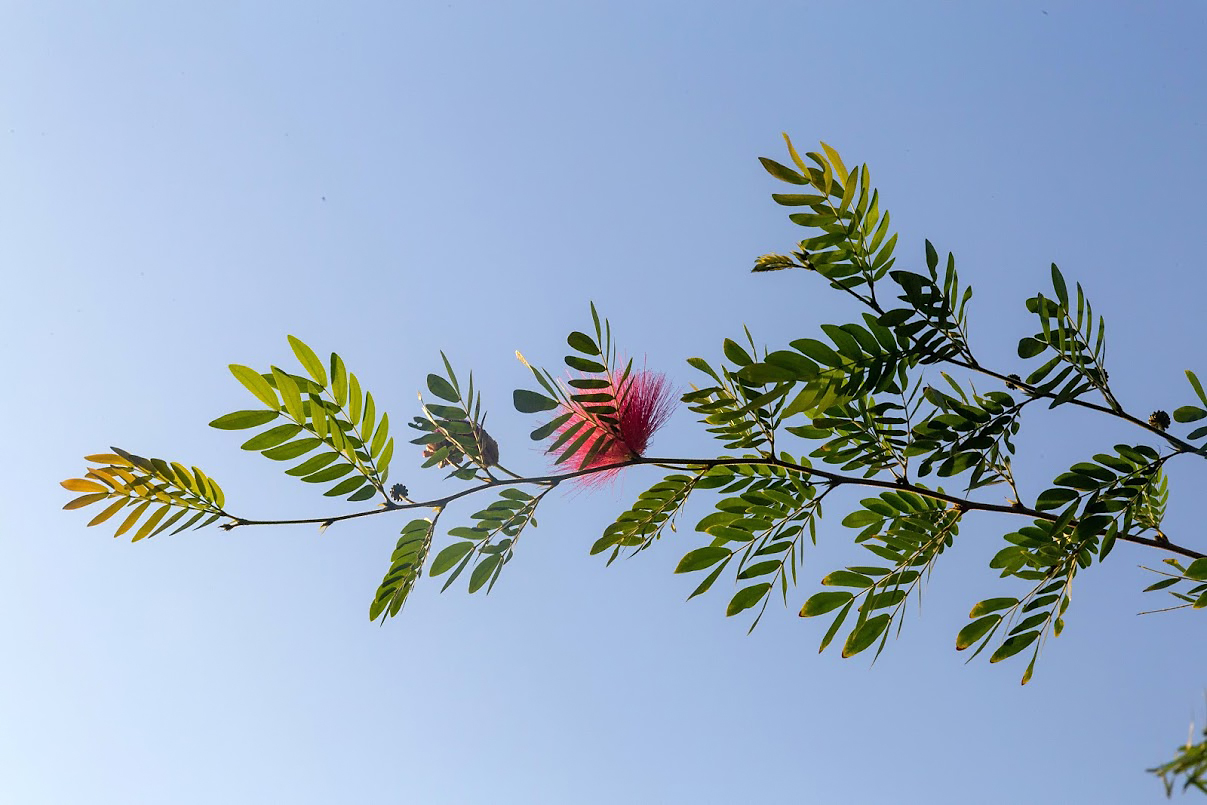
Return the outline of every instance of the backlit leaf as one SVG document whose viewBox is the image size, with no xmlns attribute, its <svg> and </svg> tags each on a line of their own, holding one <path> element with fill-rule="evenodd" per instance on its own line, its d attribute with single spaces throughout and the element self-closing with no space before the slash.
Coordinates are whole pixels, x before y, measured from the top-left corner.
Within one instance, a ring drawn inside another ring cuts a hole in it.
<svg viewBox="0 0 1207 805">
<path fill-rule="evenodd" d="M 275 419 L 278 415 L 276 411 L 260 410 L 245 410 L 231 413 L 220 417 L 210 422 L 210 427 L 227 430 L 245 429 L 265 424 Z"/>
<path fill-rule="evenodd" d="M 264 378 L 256 371 L 246 366 L 231 364 L 229 368 L 233 375 L 254 395 L 275 412 L 279 405 L 276 393 Z"/>
<path fill-rule="evenodd" d="M 69 479 L 61 482 L 61 486 L 70 491 L 86 493 L 102 493 L 107 494 L 110 490 L 106 485 L 93 481 L 82 479 Z"/>
<path fill-rule="evenodd" d="M 118 499 L 90 520 L 87 526 L 92 526 L 97 525 L 105 521 L 126 505 L 129 501 L 125 499 Z"/>
<path fill-rule="evenodd" d="M 327 386 L 327 376 L 322 363 L 312 349 L 296 337 L 289 335 L 288 340 L 297 359 L 319 386 Z"/>
<path fill-rule="evenodd" d="M 272 375 L 277 389 L 281 396 L 282 402 L 290 417 L 296 422 L 302 422 L 305 418 L 299 389 L 297 384 L 291 376 L 276 367 L 271 367 Z"/>
<path fill-rule="evenodd" d="M 1041 632 L 1037 630 L 1022 633 L 1008 638 L 1000 645 L 990 658 L 990 662 L 995 663 L 1010 657 L 1020 652 L 1036 640 Z"/>
<path fill-rule="evenodd" d="M 324 493 L 324 496 L 335 497 L 349 494 L 363 485 L 367 483 L 367 479 L 361 476 L 357 476 L 343 481 Z M 370 489 L 374 488 L 370 485 Z"/>
<path fill-rule="evenodd" d="M 270 429 L 259 434 L 246 441 L 242 446 L 243 450 L 258 451 L 277 446 L 297 435 L 302 430 L 302 426 L 292 423 L 287 423 Z"/>
<path fill-rule="evenodd" d="M 700 570 L 713 565 L 733 554 L 730 549 L 722 547 L 703 547 L 688 552 L 681 560 L 675 569 L 674 573 L 686 573 Z"/>
<path fill-rule="evenodd" d="M 825 591 L 814 594 L 806 601 L 800 612 L 801 617 L 811 617 L 827 613 L 842 606 L 853 599 L 853 594 L 848 591 Z"/>
<path fill-rule="evenodd" d="M 763 582 L 739 590 L 730 601 L 726 611 L 726 616 L 733 616 L 757 604 L 767 593 L 771 587 L 771 582 Z"/>
<path fill-rule="evenodd" d="M 341 408 L 346 404 L 347 400 L 348 385 L 347 372 L 341 357 L 333 352 L 330 359 L 332 388 L 332 392 L 336 404 Z"/>
<path fill-rule="evenodd" d="M 998 614 L 990 614 L 973 621 L 960 630 L 956 639 L 956 650 L 964 650 L 978 641 L 1001 620 L 1002 616 Z"/>
<path fill-rule="evenodd" d="M 1173 415 L 1173 419 L 1180 423 L 1186 423 L 1196 421 L 1207 417 L 1207 410 L 1194 406 L 1181 406 L 1174 410 Z"/>
<path fill-rule="evenodd" d="M 262 451 L 262 455 L 273 460 L 287 460 L 296 458 L 317 447 L 322 443 L 318 438 L 307 437 Z"/>
<path fill-rule="evenodd" d="M 429 374 L 427 377 L 427 385 L 432 394 L 447 401 L 456 403 L 460 401 L 460 396 L 450 383 L 444 378 L 435 374 Z"/>
<path fill-rule="evenodd" d="M 62 507 L 66 510 L 72 510 L 90 505 L 105 499 L 109 496 L 107 492 L 100 492 L 87 494 L 73 499 Z"/>
<path fill-rule="evenodd" d="M 497 554 L 487 556 L 476 566 L 471 574 L 468 589 L 469 593 L 474 593 L 486 584 L 492 574 L 499 565 L 502 560 L 502 556 Z"/>
<path fill-rule="evenodd" d="M 843 647 L 842 656 L 847 658 L 859 653 L 866 649 L 882 635 L 890 623 L 890 614 L 882 614 L 869 619 L 852 631 Z"/>
<path fill-rule="evenodd" d="M 977 603 L 972 609 L 969 617 L 976 618 L 986 614 L 999 611 L 1013 606 L 1018 603 L 1018 599 L 1014 598 L 999 597 L 987 599 Z"/>
<path fill-rule="evenodd" d="M 442 574 L 451 569 L 474 548 L 474 543 L 469 541 L 452 543 L 439 552 L 430 565 L 429 575 L 434 577 Z"/>
<path fill-rule="evenodd" d="M 765 170 L 774 177 L 783 181 L 799 185 L 805 185 L 809 183 L 798 173 L 775 161 L 768 158 L 759 157 L 759 159 Z"/>
</svg>

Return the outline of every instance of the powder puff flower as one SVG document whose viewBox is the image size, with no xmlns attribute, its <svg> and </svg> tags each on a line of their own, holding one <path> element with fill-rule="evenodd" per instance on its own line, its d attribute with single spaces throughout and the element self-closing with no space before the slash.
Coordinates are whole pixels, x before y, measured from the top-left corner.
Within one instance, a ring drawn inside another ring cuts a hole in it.
<svg viewBox="0 0 1207 805">
<path fill-rule="evenodd" d="M 618 381 L 610 376 L 606 377 L 607 386 L 588 393 L 571 395 L 569 403 L 562 402 L 559 416 L 567 419 L 556 429 L 554 442 L 549 451 L 559 453 L 558 463 L 567 463 L 575 470 L 585 470 L 620 463 L 643 455 L 654 432 L 666 422 L 675 407 L 673 392 L 664 375 L 646 370 L 630 372 Z M 594 484 L 605 482 L 617 474 L 620 467 L 580 477 L 584 483 Z"/>
</svg>

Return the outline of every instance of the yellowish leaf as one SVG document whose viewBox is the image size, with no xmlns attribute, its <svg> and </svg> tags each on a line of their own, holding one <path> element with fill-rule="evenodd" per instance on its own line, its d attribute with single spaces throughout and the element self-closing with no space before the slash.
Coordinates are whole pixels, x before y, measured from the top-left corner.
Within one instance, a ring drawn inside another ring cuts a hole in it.
<svg viewBox="0 0 1207 805">
<path fill-rule="evenodd" d="M 107 498 L 108 492 L 87 494 L 72 500 L 62 507 L 66 510 L 71 510 L 83 507 Z"/>
<path fill-rule="evenodd" d="M 150 504 L 150 501 L 145 501 L 136 507 L 119 527 L 113 537 L 118 537 L 127 531 L 141 516 Z"/>
<path fill-rule="evenodd" d="M 61 486 L 70 491 L 89 493 L 108 493 L 110 490 L 103 484 L 83 479 L 73 478 L 61 482 Z"/>
<path fill-rule="evenodd" d="M 838 152 L 822 140 L 821 145 L 833 167 L 835 174 L 845 186 L 848 178 L 848 172 Z"/>
<path fill-rule="evenodd" d="M 89 455 L 84 457 L 86 461 L 99 464 L 109 464 L 125 466 L 130 466 L 130 462 L 118 455 L 110 453 Z"/>
<path fill-rule="evenodd" d="M 786 132 L 781 134 L 785 141 L 792 160 L 806 180 L 809 176 L 809 168 L 799 155 Z"/>
<path fill-rule="evenodd" d="M 86 525 L 90 527 L 97 525 L 108 519 L 125 505 L 128 501 L 125 499 L 119 499 L 112 504 L 97 515 Z"/>
</svg>

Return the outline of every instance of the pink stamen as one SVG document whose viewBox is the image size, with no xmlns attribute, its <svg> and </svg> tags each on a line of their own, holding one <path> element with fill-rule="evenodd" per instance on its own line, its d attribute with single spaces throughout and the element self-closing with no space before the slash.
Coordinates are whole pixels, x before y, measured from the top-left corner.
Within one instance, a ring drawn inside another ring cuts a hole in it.
<svg viewBox="0 0 1207 805">
<path fill-rule="evenodd" d="M 615 399 L 616 413 L 606 420 L 592 413 L 589 405 L 563 406 L 561 413 L 572 413 L 571 418 L 557 430 L 560 434 L 580 423 L 585 423 L 570 441 L 576 440 L 588 427 L 592 433 L 566 462 L 575 470 L 584 470 L 623 462 L 644 454 L 654 433 L 667 421 L 675 406 L 673 393 L 664 375 L 648 371 L 633 372 L 618 389 L 614 386 L 608 389 Z M 586 485 L 597 485 L 606 482 L 615 476 L 621 467 L 579 477 L 579 481 Z M 611 441 L 610 445 L 587 458 L 599 435 L 606 435 Z"/>
</svg>

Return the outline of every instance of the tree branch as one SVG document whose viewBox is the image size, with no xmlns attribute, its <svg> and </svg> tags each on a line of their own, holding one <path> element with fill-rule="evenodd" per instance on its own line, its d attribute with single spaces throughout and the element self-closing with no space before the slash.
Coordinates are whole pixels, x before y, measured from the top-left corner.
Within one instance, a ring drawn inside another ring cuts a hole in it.
<svg viewBox="0 0 1207 805">
<path fill-rule="evenodd" d="M 231 516 L 234 522 L 222 526 L 228 530 L 241 526 L 327 524 L 396 511 L 423 508 L 442 509 L 456 500 L 497 487 L 521 485 L 543 485 L 552 488 L 565 481 L 584 476 L 640 465 L 709 469 L 720 466 L 761 466 L 774 467 L 827 481 L 834 486 L 849 485 L 880 489 L 904 491 L 947 503 L 964 511 L 978 511 L 1016 515 L 1053 522 L 1060 519 L 1058 515 L 1037 510 L 1018 503 L 1010 505 L 985 502 L 960 497 L 906 482 L 848 476 L 771 457 L 714 458 L 710 459 L 637 457 L 626 461 L 561 474 L 503 479 L 482 483 L 439 498 L 398 504 L 393 502 L 375 509 L 335 516 L 296 519 L 258 520 Z M 1203 558 L 1207 554 L 1167 541 L 1120 533 L 1115 539 L 1166 551 L 1193 559 Z"/>
</svg>

